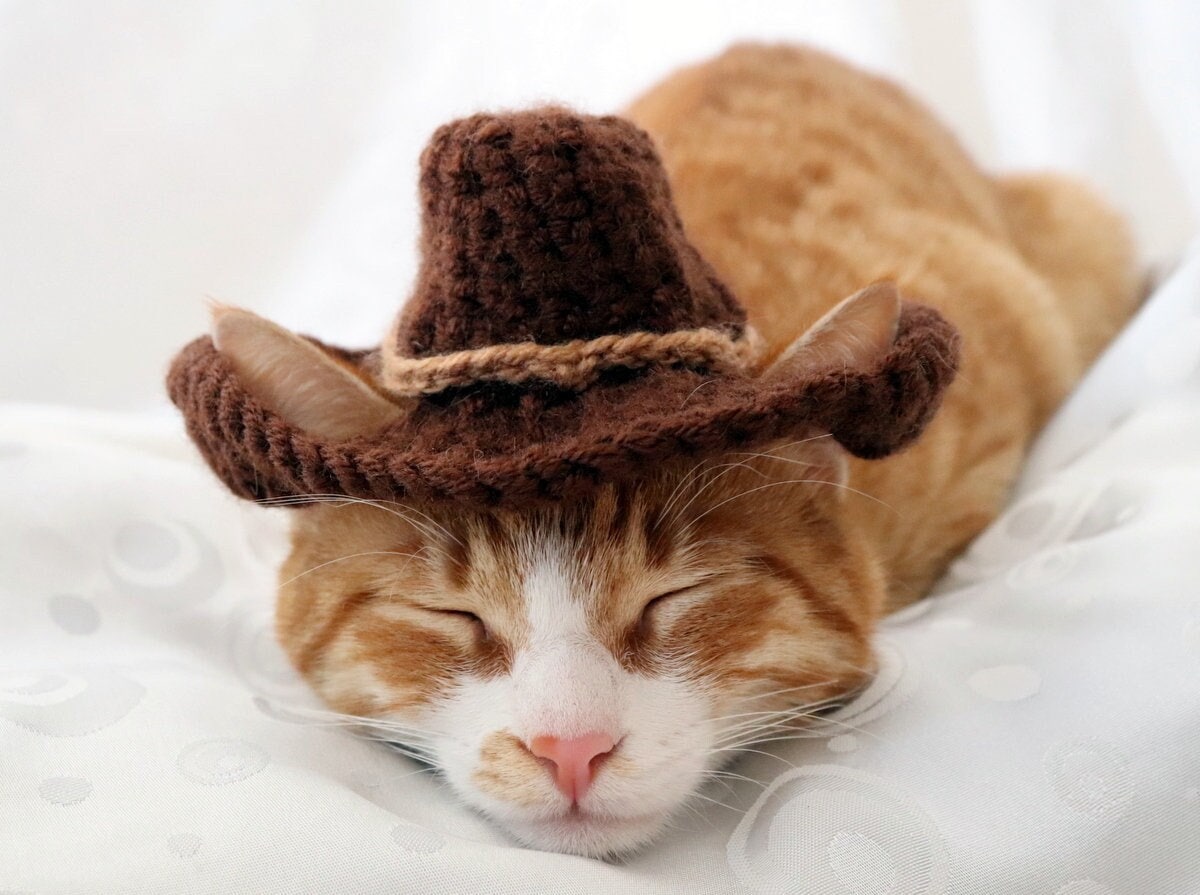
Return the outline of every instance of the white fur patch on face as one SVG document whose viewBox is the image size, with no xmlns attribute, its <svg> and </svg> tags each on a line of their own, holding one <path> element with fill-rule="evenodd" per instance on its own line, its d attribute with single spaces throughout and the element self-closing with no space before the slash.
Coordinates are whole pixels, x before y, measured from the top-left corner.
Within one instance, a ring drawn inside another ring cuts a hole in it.
<svg viewBox="0 0 1200 895">
<path fill-rule="evenodd" d="M 711 748 L 714 736 L 708 699 L 698 685 L 681 679 L 645 676 L 626 671 L 587 627 L 587 601 L 597 599 L 583 559 L 558 536 L 547 532 L 529 538 L 522 551 L 522 589 L 529 632 L 525 645 L 513 658 L 511 674 L 492 679 L 462 678 L 453 692 L 432 707 L 432 728 L 444 733 L 436 739 L 436 756 L 448 782 L 465 801 L 491 816 L 518 839 L 536 847 L 597 856 L 626 851 L 644 844 L 700 785 L 705 770 L 714 764 Z M 592 733 L 606 733 L 617 745 L 596 771 L 593 782 L 576 807 L 556 788 L 550 770 L 523 750 L 535 736 L 573 738 Z M 481 773 L 504 778 L 505 787 L 480 786 Z M 499 738 L 507 750 L 499 755 L 485 746 Z M 505 766 L 500 774 L 488 764 Z"/>
<path fill-rule="evenodd" d="M 515 657 L 512 670 L 517 726 L 512 732 L 526 742 L 543 735 L 567 739 L 590 733 L 605 733 L 618 742 L 624 734 L 621 723 L 623 692 L 619 663 L 589 632 L 583 601 L 588 597 L 570 561 L 569 547 L 559 538 L 539 542 L 533 547 L 523 589 L 529 633 L 527 647 Z"/>
</svg>

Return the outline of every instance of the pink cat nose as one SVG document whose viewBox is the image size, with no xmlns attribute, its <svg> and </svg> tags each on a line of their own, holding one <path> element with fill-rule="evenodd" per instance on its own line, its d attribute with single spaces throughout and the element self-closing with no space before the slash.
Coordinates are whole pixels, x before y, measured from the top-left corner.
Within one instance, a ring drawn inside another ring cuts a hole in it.
<svg viewBox="0 0 1200 895">
<path fill-rule="evenodd" d="M 555 782 L 560 791 L 574 802 L 581 800 L 590 786 L 593 778 L 593 762 L 613 750 L 615 742 L 611 736 L 601 733 L 589 733 L 578 737 L 566 739 L 543 735 L 534 737 L 529 744 L 530 753 L 549 761 L 555 766 Z"/>
</svg>

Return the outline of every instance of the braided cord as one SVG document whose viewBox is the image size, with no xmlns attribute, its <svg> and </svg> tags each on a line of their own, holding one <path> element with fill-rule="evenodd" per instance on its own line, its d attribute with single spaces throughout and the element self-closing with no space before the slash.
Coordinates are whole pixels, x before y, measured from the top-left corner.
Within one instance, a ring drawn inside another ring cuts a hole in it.
<svg viewBox="0 0 1200 895">
<path fill-rule="evenodd" d="M 618 367 L 640 368 L 656 364 L 689 364 L 725 374 L 746 373 L 759 353 L 761 340 L 750 327 L 736 340 L 714 329 L 702 328 L 676 331 L 663 334 L 640 332 L 548 345 L 531 342 L 495 345 L 423 358 L 411 358 L 398 354 L 393 338 L 385 342 L 380 384 L 394 395 L 408 397 L 436 393 L 451 387 L 468 385 L 482 380 L 518 383 L 541 379 L 569 389 L 583 389 L 595 381 L 604 370 Z"/>
</svg>

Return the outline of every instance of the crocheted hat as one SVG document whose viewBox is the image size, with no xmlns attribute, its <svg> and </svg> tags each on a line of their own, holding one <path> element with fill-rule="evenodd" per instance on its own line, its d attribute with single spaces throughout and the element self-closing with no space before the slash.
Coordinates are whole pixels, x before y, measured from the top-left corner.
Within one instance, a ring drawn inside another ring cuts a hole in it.
<svg viewBox="0 0 1200 895">
<path fill-rule="evenodd" d="M 757 345 L 742 308 L 686 238 L 661 164 L 647 135 L 625 120 L 547 108 L 505 115 L 477 115 L 440 127 L 422 156 L 420 188 L 423 213 L 422 260 L 413 295 L 379 349 L 355 352 L 311 342 L 357 370 L 405 411 L 379 430 L 333 441 L 302 430 L 253 396 L 208 336 L 190 343 L 174 360 L 168 378 L 168 393 L 185 416 L 190 434 L 217 475 L 238 495 L 252 499 L 338 494 L 369 499 L 460 502 L 477 506 L 514 505 L 582 496 L 601 484 L 631 478 L 672 456 L 703 457 L 820 429 L 858 457 L 883 457 L 915 439 L 934 412 L 957 364 L 957 333 L 936 311 L 905 304 L 891 350 L 872 371 L 833 370 L 762 377 L 753 370 Z"/>
</svg>

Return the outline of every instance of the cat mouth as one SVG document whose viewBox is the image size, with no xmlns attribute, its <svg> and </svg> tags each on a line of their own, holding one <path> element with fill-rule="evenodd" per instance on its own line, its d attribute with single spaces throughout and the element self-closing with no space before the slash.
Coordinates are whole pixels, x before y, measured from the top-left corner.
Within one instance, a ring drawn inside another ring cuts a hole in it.
<svg viewBox="0 0 1200 895">
<path fill-rule="evenodd" d="M 666 820 L 668 812 L 620 815 L 576 808 L 536 820 L 517 821 L 508 825 L 511 833 L 529 845 L 596 858 L 611 859 L 640 849 L 657 834 Z"/>
<path fill-rule="evenodd" d="M 629 815 L 615 815 L 611 813 L 586 809 L 574 804 L 571 808 L 550 819 L 550 823 L 564 824 L 584 827 L 601 828 L 608 827 L 621 828 L 631 825 L 639 825 L 658 821 L 662 816 L 661 812 L 635 814 Z"/>
<path fill-rule="evenodd" d="M 525 827 L 548 831 L 567 831 L 602 835 L 609 832 L 615 833 L 655 826 L 663 822 L 669 812 L 659 811 L 622 814 L 600 809 L 589 809 L 576 804 L 567 809 L 534 817 L 516 819 L 517 823 Z"/>
</svg>

